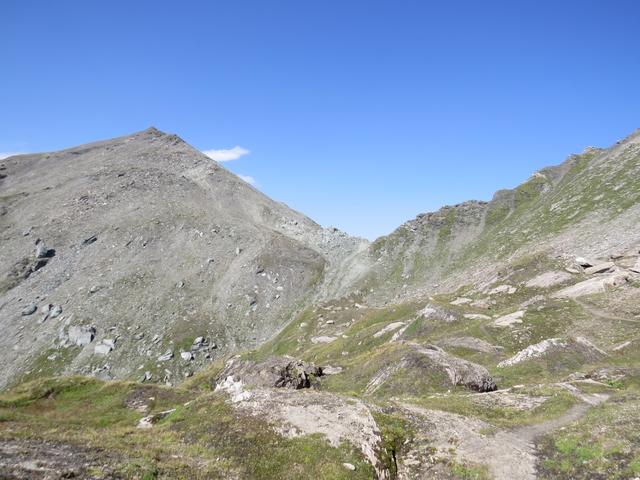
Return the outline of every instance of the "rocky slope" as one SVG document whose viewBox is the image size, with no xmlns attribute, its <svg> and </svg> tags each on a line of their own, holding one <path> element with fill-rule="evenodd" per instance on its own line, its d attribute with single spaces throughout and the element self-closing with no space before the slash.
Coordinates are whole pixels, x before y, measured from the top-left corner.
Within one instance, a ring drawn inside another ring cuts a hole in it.
<svg viewBox="0 0 640 480">
<path fill-rule="evenodd" d="M 589 149 L 556 167 L 544 169 L 516 189 L 498 192 L 490 202 L 469 202 L 417 217 L 371 245 L 318 225 L 267 198 L 174 137 L 151 130 L 133 136 L 49 155 L 15 157 L 5 161 L 2 218 L 4 284 L 0 307 L 5 382 L 36 379 L 0 394 L 0 474 L 12 478 L 245 478 L 629 479 L 640 476 L 640 440 L 637 423 L 640 393 L 640 159 L 640 131 L 608 149 Z M 128 380 L 104 382 L 84 377 L 42 378 L 52 374 L 76 372 Z M 56 158 L 69 167 L 55 170 Z M 122 179 L 135 174 L 133 185 Z"/>
<path fill-rule="evenodd" d="M 581 154 L 571 156 L 559 166 L 542 169 L 515 189 L 498 191 L 490 202 L 471 201 L 422 215 L 404 224 L 391 234 L 374 241 L 368 252 L 368 261 L 374 266 L 363 284 L 374 289 L 371 299 L 387 302 L 390 297 L 405 298 L 414 294 L 424 294 L 434 290 L 453 289 L 469 279 L 489 281 L 500 265 L 525 254 L 544 252 L 548 255 L 569 258 L 578 255 L 601 257 L 609 255 L 633 255 L 638 242 L 637 224 L 640 217 L 640 187 L 637 180 L 640 176 L 640 130 L 608 149 L 588 148 Z"/>
<path fill-rule="evenodd" d="M 0 306 L 0 360 L 5 366 L 0 374 L 0 386 L 27 374 L 97 373 L 106 378 L 132 378 L 146 373 L 174 382 L 210 361 L 203 355 L 194 355 L 197 365 L 181 368 L 180 351 L 190 351 L 194 338 L 204 337 L 209 347 L 205 356 L 212 358 L 227 352 L 258 345 L 279 330 L 294 313 L 329 288 L 339 288 L 338 267 L 366 242 L 320 226 L 284 205 L 271 200 L 176 137 L 151 129 L 133 135 L 52 153 L 18 156 L 3 160 L 1 185 Z M 164 355 L 172 358 L 157 362 Z"/>
</svg>

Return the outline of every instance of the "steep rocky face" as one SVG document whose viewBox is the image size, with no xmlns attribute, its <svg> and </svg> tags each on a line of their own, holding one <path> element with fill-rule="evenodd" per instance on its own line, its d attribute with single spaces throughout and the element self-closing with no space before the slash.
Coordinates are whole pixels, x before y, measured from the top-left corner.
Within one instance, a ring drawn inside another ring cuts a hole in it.
<svg viewBox="0 0 640 480">
<path fill-rule="evenodd" d="M 2 371 L 0 385 L 20 376 L 80 372 L 123 378 L 149 373 L 157 380 L 177 381 L 222 353 L 259 344 L 277 332 L 297 310 L 325 291 L 325 283 L 339 289 L 338 267 L 367 242 L 319 226 L 306 217 L 270 199 L 176 137 L 151 129 L 136 134 L 53 153 L 13 157 L 2 161 L 0 235 L 0 314 Z M 205 337 L 211 347 L 206 351 L 194 352 L 193 358 L 183 362 L 179 352 L 190 350 L 195 337 Z M 80 330 L 94 333 L 80 342 L 75 334 Z"/>
</svg>

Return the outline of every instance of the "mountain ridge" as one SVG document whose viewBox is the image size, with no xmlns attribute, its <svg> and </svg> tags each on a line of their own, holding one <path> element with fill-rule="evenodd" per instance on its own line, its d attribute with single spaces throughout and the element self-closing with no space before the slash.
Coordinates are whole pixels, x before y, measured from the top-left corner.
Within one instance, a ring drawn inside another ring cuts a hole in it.
<svg viewBox="0 0 640 480">
<path fill-rule="evenodd" d="M 51 153 L 8 158 L 0 163 L 0 362 L 0 476 L 11 478 L 77 477 L 84 478 L 279 478 L 478 479 L 635 478 L 640 472 L 640 447 L 637 437 L 640 402 L 640 183 L 640 131 L 606 149 L 588 148 L 559 165 L 542 169 L 516 188 L 497 191 L 491 201 L 468 201 L 418 216 L 372 243 L 320 225 L 268 197 L 176 137 L 149 129 L 132 135 Z"/>
</svg>

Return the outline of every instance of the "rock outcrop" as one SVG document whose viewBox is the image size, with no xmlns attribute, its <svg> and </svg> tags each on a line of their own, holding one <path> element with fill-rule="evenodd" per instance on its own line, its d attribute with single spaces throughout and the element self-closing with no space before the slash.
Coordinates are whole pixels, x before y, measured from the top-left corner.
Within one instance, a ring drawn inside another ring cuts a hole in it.
<svg viewBox="0 0 640 480">
<path fill-rule="evenodd" d="M 243 359 L 237 356 L 228 360 L 222 372 L 215 381 L 217 383 L 232 376 L 236 381 L 241 381 L 245 385 L 256 387 L 264 387 L 298 389 L 309 388 L 313 386 L 316 379 L 323 375 L 322 368 L 313 365 L 290 357 L 272 357 L 259 362 Z"/>
</svg>

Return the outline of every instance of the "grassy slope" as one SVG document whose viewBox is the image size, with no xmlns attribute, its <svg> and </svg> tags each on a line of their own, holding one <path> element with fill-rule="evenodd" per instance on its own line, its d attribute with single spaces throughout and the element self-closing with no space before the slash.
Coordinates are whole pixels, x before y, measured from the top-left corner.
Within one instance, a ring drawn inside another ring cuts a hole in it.
<svg viewBox="0 0 640 480">
<path fill-rule="evenodd" d="M 372 469 L 351 445 L 331 448 L 324 439 L 316 436 L 305 436 L 293 439 L 284 438 L 273 431 L 270 426 L 259 418 L 245 416 L 232 408 L 221 394 L 122 382 L 104 382 L 78 377 L 65 377 L 31 382 L 0 396 L 0 438 L 41 439 L 100 449 L 105 459 L 113 459 L 112 470 L 125 478 L 181 478 L 185 479 L 236 478 L 331 478 L 372 478 Z M 176 408 L 175 412 L 166 417 L 151 429 L 136 429 L 137 421 L 146 414 L 135 410 L 130 404 L 137 397 L 150 405 L 150 413 Z M 356 472 L 348 471 L 343 465 L 346 461 L 356 466 Z M 89 472 L 100 479 L 101 471 Z"/>
<path fill-rule="evenodd" d="M 368 276 L 362 287 L 375 292 L 400 293 L 406 286 L 421 287 L 434 284 L 452 273 L 462 272 L 479 264 L 505 260 L 520 249 L 527 246 L 535 247 L 542 241 L 559 234 L 597 212 L 606 218 L 612 218 L 640 202 L 640 192 L 636 180 L 640 175 L 640 146 L 633 144 L 621 146 L 618 157 L 602 161 L 603 156 L 609 154 L 609 150 L 591 150 L 579 155 L 572 155 L 562 166 L 544 169 L 513 190 L 500 191 L 487 205 L 470 207 L 466 204 L 454 207 L 446 207 L 424 219 L 408 222 L 389 235 L 375 241 L 370 252 L 380 265 L 376 273 Z M 480 209 L 483 213 L 477 218 Z"/>
</svg>

